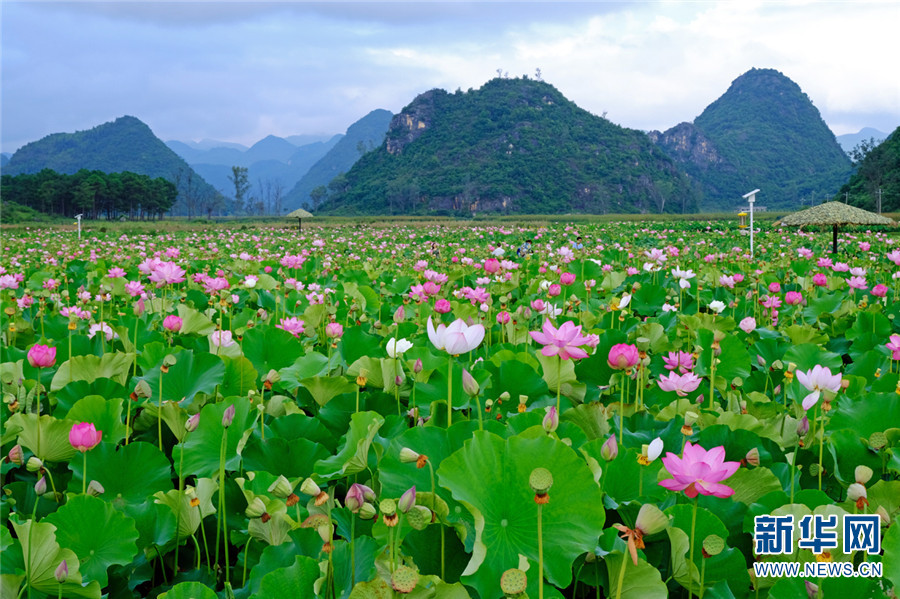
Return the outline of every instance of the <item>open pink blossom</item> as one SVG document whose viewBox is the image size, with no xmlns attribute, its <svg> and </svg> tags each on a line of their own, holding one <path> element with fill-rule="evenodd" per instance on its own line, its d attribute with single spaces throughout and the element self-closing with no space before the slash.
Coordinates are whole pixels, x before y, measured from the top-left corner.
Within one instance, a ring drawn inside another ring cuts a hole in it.
<svg viewBox="0 0 900 599">
<path fill-rule="evenodd" d="M 734 474 L 741 464 L 736 461 L 724 461 L 726 451 L 722 445 L 708 451 L 699 445 L 695 445 L 688 441 L 684 447 L 683 458 L 669 451 L 662 461 L 665 468 L 674 477 L 658 482 L 662 486 L 673 491 L 684 491 L 688 498 L 695 498 L 698 494 L 711 495 L 722 498 L 730 497 L 735 490 L 721 482 Z"/>
<path fill-rule="evenodd" d="M 482 324 L 468 325 L 461 319 L 456 320 L 448 326 L 441 323 L 435 329 L 430 315 L 427 321 L 427 331 L 429 339 L 437 349 L 441 349 L 452 355 L 459 355 L 470 351 L 478 347 L 484 339 L 485 330 Z"/>
<path fill-rule="evenodd" d="M 155 282 L 157 287 L 162 287 L 168 284 L 182 283 L 185 279 L 185 270 L 173 262 L 161 262 L 152 271 L 149 277 L 150 281 Z"/>
<path fill-rule="evenodd" d="M 32 367 L 41 368 L 48 368 L 55 365 L 57 348 L 41 344 L 37 344 L 30 348 L 27 354 L 27 360 Z"/>
<path fill-rule="evenodd" d="M 888 290 L 888 286 L 879 283 L 872 287 L 871 292 L 873 296 L 880 297 L 886 297 Z"/>
<path fill-rule="evenodd" d="M 699 386 L 701 379 L 691 372 L 679 375 L 674 372 L 670 372 L 667 376 L 660 376 L 657 382 L 660 388 L 664 391 L 675 391 L 678 396 L 685 397 L 688 393 L 696 390 Z"/>
<path fill-rule="evenodd" d="M 445 298 L 441 298 L 436 301 L 434 307 L 435 312 L 442 314 L 447 313 L 451 311 L 452 307 L 449 301 Z"/>
<path fill-rule="evenodd" d="M 864 277 L 860 276 L 851 276 L 848 281 L 849 286 L 854 289 L 866 289 L 867 287 L 866 281 Z"/>
<path fill-rule="evenodd" d="M 889 341 L 886 346 L 892 353 L 891 360 L 900 360 L 900 335 L 892 334 L 889 339 Z"/>
<path fill-rule="evenodd" d="M 836 393 L 840 390 L 842 376 L 840 373 L 832 374 L 829 368 L 816 364 L 813 368 L 807 371 L 796 371 L 796 377 L 800 384 L 811 392 L 802 400 L 802 406 L 804 410 L 808 410 L 817 403 L 823 391 L 828 391 Z"/>
<path fill-rule="evenodd" d="M 667 370 L 673 371 L 677 370 L 679 373 L 683 374 L 694 369 L 694 361 L 692 353 L 681 351 L 677 352 L 669 352 L 667 356 L 663 356 L 664 365 Z"/>
<path fill-rule="evenodd" d="M 748 316 L 741 320 L 738 327 L 746 333 L 749 334 L 756 329 L 757 324 L 756 320 L 752 317 Z"/>
<path fill-rule="evenodd" d="M 587 344 L 588 339 L 581 334 L 582 327 L 574 325 L 572 321 L 566 321 L 557 329 L 552 324 L 549 319 L 544 321 L 541 332 L 530 331 L 529 333 L 533 339 L 544 346 L 541 351 L 542 355 L 550 357 L 557 354 L 562 360 L 586 358 L 589 354 L 580 347 Z"/>
<path fill-rule="evenodd" d="M 276 326 L 278 328 L 288 332 L 295 337 L 299 338 L 300 334 L 304 333 L 304 321 L 294 317 L 290 317 L 288 318 L 281 318 Z"/>
</svg>

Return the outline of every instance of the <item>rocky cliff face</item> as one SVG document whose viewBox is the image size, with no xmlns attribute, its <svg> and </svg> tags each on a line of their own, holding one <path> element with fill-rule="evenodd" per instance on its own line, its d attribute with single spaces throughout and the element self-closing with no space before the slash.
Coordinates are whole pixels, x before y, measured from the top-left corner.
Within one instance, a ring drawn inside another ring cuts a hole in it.
<svg viewBox="0 0 900 599">
<path fill-rule="evenodd" d="M 690 162 L 698 168 L 705 170 L 716 165 L 721 165 L 726 162 L 718 150 L 714 142 L 707 137 L 704 133 L 691 123 L 684 122 L 664 132 L 652 131 L 648 133 L 651 140 L 662 148 L 674 159 L 679 162 Z"/>
<path fill-rule="evenodd" d="M 400 113 L 394 116 L 390 124 L 386 140 L 386 149 L 389 154 L 396 155 L 401 153 L 405 147 L 416 140 L 424 131 L 430 127 L 434 119 L 436 96 L 440 94 L 447 94 L 442 90 L 433 89 L 418 96 Z"/>
</svg>

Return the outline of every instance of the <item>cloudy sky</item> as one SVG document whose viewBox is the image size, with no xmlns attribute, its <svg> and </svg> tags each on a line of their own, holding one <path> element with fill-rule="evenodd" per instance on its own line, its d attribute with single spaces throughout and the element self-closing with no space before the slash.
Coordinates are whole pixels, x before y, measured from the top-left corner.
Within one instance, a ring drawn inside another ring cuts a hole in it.
<svg viewBox="0 0 900 599">
<path fill-rule="evenodd" d="M 900 83 L 895 64 L 900 52 L 900 2 L 782 0 L 775 2 L 465 2 L 20 2 L 5 0 L 1 3 L 0 148 L 6 153 L 51 133 L 84 130 L 126 114 L 140 118 L 163 140 L 217 139 L 249 145 L 268 135 L 335 134 L 378 107 L 397 113 L 418 94 L 436 87 L 450 91 L 480 87 L 500 70 L 515 77 L 541 70 L 544 79 L 581 107 L 629 128 L 661 130 L 694 118 L 726 90 L 733 79 L 753 67 L 776 68 L 801 86 L 837 136 L 871 126 L 888 133 L 900 124 Z"/>
</svg>

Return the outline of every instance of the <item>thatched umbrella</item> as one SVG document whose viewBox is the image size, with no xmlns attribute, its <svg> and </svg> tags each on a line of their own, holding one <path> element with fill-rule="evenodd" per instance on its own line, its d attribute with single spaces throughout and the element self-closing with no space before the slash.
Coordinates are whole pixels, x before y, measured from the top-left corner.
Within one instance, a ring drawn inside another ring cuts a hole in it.
<svg viewBox="0 0 900 599">
<path fill-rule="evenodd" d="M 298 231 L 302 231 L 302 219 L 307 218 L 312 218 L 313 214 L 299 207 L 297 210 L 291 212 L 286 215 L 287 218 L 298 218 Z"/>
<path fill-rule="evenodd" d="M 863 226 L 884 225 L 897 225 L 894 220 L 877 214 L 836 201 L 831 201 L 799 212 L 793 213 L 781 219 L 778 224 L 789 226 L 833 226 L 833 252 L 837 254 L 838 233 L 839 225 L 859 225 Z"/>
</svg>

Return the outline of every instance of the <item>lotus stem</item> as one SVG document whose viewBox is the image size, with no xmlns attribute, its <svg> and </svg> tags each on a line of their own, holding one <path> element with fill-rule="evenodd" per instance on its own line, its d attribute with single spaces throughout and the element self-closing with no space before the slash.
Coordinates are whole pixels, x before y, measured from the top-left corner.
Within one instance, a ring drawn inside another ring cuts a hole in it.
<svg viewBox="0 0 900 599">
<path fill-rule="evenodd" d="M 623 551 L 622 560 L 622 564 L 619 571 L 617 588 L 616 595 L 616 599 L 621 599 L 624 582 L 624 578 L 626 570 L 628 555 Z"/>
<path fill-rule="evenodd" d="M 537 526 L 538 548 L 538 554 L 539 576 L 538 581 L 539 599 L 543 599 L 544 595 L 543 589 L 544 571 L 543 549 L 542 538 L 542 504 L 538 503 L 537 506 Z"/>
<path fill-rule="evenodd" d="M 688 599 L 692 598 L 693 588 L 693 575 L 694 555 L 695 535 L 697 511 L 699 495 L 694 498 L 692 516 L 689 556 L 688 567 L 689 583 L 688 592 L 689 590 Z"/>
<path fill-rule="evenodd" d="M 428 464 L 430 472 L 431 488 L 431 506 L 432 512 L 434 512 L 435 506 L 436 493 L 434 467 L 429 459 L 426 463 Z M 443 523 L 440 523 L 441 541 L 441 579 L 445 579 L 445 531 Z"/>
<path fill-rule="evenodd" d="M 448 419 L 447 428 L 449 429 L 452 423 L 452 363 L 453 357 L 451 354 L 448 358 L 448 390 L 447 394 L 448 412 Z"/>
<path fill-rule="evenodd" d="M 560 405 L 561 383 L 561 369 L 562 359 L 557 354 L 557 366 L 558 364 L 557 373 L 557 393 L 556 402 L 557 414 L 561 413 L 560 412 Z"/>
<path fill-rule="evenodd" d="M 83 453 L 83 483 L 82 494 L 86 494 L 87 482 L 87 452 L 85 451 L 81 453 Z"/>
<path fill-rule="evenodd" d="M 356 564 L 355 557 L 355 525 L 356 519 L 351 513 L 351 524 L 350 543 L 351 565 L 351 590 L 355 585 L 355 568 Z"/>
</svg>

